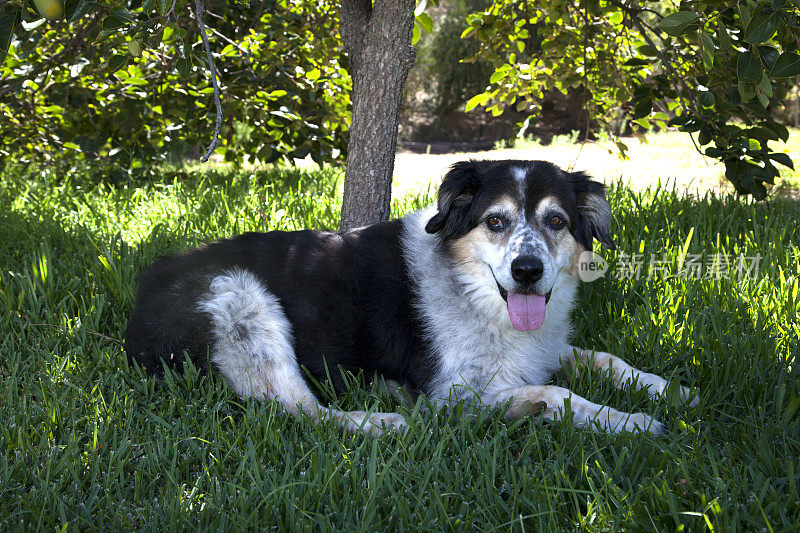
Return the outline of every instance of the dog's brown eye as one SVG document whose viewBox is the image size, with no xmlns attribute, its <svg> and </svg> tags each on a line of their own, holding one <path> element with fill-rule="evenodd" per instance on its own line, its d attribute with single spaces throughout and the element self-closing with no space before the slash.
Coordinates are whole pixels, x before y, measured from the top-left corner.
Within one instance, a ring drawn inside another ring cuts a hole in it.
<svg viewBox="0 0 800 533">
<path fill-rule="evenodd" d="M 502 219 L 498 216 L 489 216 L 486 220 L 487 227 L 493 231 L 500 231 L 504 229 L 504 224 Z"/>
<path fill-rule="evenodd" d="M 552 227 L 556 229 L 558 229 L 564 226 L 565 225 L 565 221 L 561 216 L 557 215 L 552 215 L 548 220 L 548 224 Z"/>
</svg>

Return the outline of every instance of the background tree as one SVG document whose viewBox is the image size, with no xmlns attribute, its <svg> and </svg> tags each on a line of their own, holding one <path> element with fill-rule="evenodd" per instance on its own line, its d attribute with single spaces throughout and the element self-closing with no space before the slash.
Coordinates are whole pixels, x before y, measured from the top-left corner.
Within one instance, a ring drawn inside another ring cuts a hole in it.
<svg viewBox="0 0 800 533">
<path fill-rule="evenodd" d="M 0 5 L 0 160 L 40 164 L 45 170 L 73 166 L 76 161 L 88 161 L 99 178 L 117 180 L 148 173 L 156 162 L 200 154 L 211 139 L 215 114 L 208 62 L 189 0 L 161 0 L 94 2 L 86 0 L 68 0 L 57 20 L 47 21 L 28 2 L 14 1 Z M 350 77 L 340 58 L 338 5 L 333 1 L 252 1 L 247 4 L 217 0 L 204 0 L 209 38 L 222 93 L 224 122 L 217 151 L 229 161 L 271 161 L 311 156 L 317 163 L 331 162 L 344 153 L 349 116 Z"/>
<path fill-rule="evenodd" d="M 342 0 L 342 35 L 350 62 L 350 72 L 353 80 L 352 103 L 352 120 L 345 176 L 341 228 L 345 230 L 389 218 L 391 190 L 400 108 L 404 83 L 416 57 L 411 44 L 415 4 L 414 0 L 376 0 L 373 7 L 373 0 Z"/>
<path fill-rule="evenodd" d="M 226 122 L 219 150 L 227 160 L 271 162 L 282 157 L 288 160 L 310 156 L 319 163 L 332 161 L 344 152 L 350 115 L 347 103 L 353 103 L 342 218 L 343 230 L 387 218 L 402 87 L 415 58 L 411 38 L 431 22 L 423 13 L 426 3 L 420 3 L 415 26 L 415 1 L 341 0 L 342 31 L 354 85 L 340 61 L 339 20 L 333 2 L 265 0 L 231 4 L 217 0 L 205 2 L 214 53 L 207 55 L 201 49 L 200 19 L 186 16 L 187 0 L 140 0 L 97 3 L 87 0 L 68 0 L 61 10 L 60 0 L 38 0 L 54 4 L 50 14 L 37 3 L 38 12 L 26 1 L 5 2 L 0 13 L 0 53 L 7 58 L 0 69 L 0 113 L 8 128 L 0 147 L 0 159 L 27 162 L 67 162 L 88 158 L 104 177 L 122 178 L 137 170 L 150 171 L 153 161 L 196 150 L 213 113 L 209 58 L 216 63 L 223 92 Z"/>
<path fill-rule="evenodd" d="M 686 1 L 678 5 L 620 0 L 495 0 L 490 7 L 472 15 L 463 36 L 481 43 L 480 55 L 494 65 L 487 90 L 469 100 L 468 108 L 482 105 L 495 115 L 512 106 L 534 117 L 547 91 L 583 91 L 587 123 L 605 127 L 622 122 L 635 131 L 672 125 L 694 134 L 704 153 L 726 163 L 726 175 L 740 192 L 762 197 L 778 172 L 775 164 L 793 165 L 787 155 L 771 151 L 769 141 L 788 138 L 788 130 L 772 115 L 800 71 L 798 7 L 788 0 Z M 0 6 L 0 162 L 34 162 L 47 171 L 84 159 L 104 179 L 119 179 L 150 171 L 153 162 L 203 152 L 215 114 L 208 62 L 189 0 L 70 0 L 47 21 L 28 0 L 6 0 Z M 310 155 L 317 162 L 335 161 L 347 149 L 352 71 L 352 119 L 342 221 L 344 229 L 388 217 L 400 94 L 414 55 L 411 44 L 422 28 L 431 29 L 421 1 L 414 12 L 413 1 L 327 0 L 254 0 L 247 4 L 209 0 L 205 2 L 211 48 L 222 88 L 225 121 L 218 150 L 228 160 L 267 162 Z M 341 54 L 340 20 L 347 60 Z"/>
<path fill-rule="evenodd" d="M 496 65 L 487 90 L 473 97 L 466 108 L 482 105 L 497 116 L 507 107 L 531 111 L 534 118 L 546 91 L 555 89 L 564 92 L 571 88 L 584 90 L 587 120 L 609 129 L 613 121 L 626 121 L 634 131 L 673 126 L 694 134 L 704 153 L 725 163 L 726 175 L 738 192 L 763 198 L 778 172 L 774 162 L 793 167 L 788 155 L 771 151 L 769 141 L 788 138 L 788 128 L 774 119 L 771 111 L 781 103 L 800 72 L 798 3 L 785 0 L 709 1 L 682 1 L 676 11 L 672 3 L 617 0 L 543 0 L 539 1 L 495 0 L 491 8 L 472 15 L 463 36 L 477 38 L 484 44 L 480 55 Z M 618 139 L 617 144 L 624 154 L 626 146 Z"/>
</svg>

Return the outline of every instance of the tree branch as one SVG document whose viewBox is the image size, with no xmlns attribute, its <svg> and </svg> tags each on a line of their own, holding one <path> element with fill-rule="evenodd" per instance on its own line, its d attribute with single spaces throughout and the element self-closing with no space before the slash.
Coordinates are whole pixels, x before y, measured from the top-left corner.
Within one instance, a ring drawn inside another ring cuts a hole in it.
<svg viewBox="0 0 800 533">
<path fill-rule="evenodd" d="M 195 0 L 195 16 L 207 56 L 214 93 L 213 93 L 216 110 L 216 118 L 213 138 L 200 163 L 207 162 L 216 147 L 223 118 L 219 94 L 219 89 L 214 62 L 209 43 L 206 28 L 202 20 L 203 8 L 200 0 Z"/>
<path fill-rule="evenodd" d="M 173 0 L 169 10 L 167 12 L 164 16 L 166 20 L 176 20 L 175 13 L 175 8 L 177 0 Z"/>
</svg>

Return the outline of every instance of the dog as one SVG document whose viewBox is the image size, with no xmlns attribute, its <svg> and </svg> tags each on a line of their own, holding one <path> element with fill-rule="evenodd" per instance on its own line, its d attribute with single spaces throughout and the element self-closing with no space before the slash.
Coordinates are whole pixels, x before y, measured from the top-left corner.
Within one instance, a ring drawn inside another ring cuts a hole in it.
<svg viewBox="0 0 800 533">
<path fill-rule="evenodd" d="M 345 412 L 320 405 L 300 368 L 321 382 L 330 379 L 338 392 L 347 386 L 343 377 L 331 368 L 377 375 L 414 395 L 423 394 L 437 406 L 463 400 L 468 406 L 504 408 L 509 419 L 537 412 L 546 420 L 561 420 L 569 409 L 573 424 L 611 433 L 626 431 L 664 432 L 664 425 L 647 414 L 623 412 L 594 403 L 560 387 L 546 384 L 556 370 L 583 361 L 596 369 L 609 369 L 614 385 L 646 388 L 652 398 L 664 395 L 669 383 L 662 377 L 635 369 L 617 356 L 570 346 L 570 316 L 579 280 L 577 274 L 579 256 L 597 241 L 612 250 L 611 217 L 604 186 L 581 172 L 567 172 L 546 161 L 464 161 L 453 165 L 440 186 L 436 205 L 401 218 L 341 233 L 318 231 L 248 233 L 159 260 L 141 276 L 135 307 L 124 335 L 127 356 L 158 376 L 166 367 L 182 365 L 187 355 L 199 368 L 214 367 L 240 397 L 278 401 L 290 413 L 338 423 L 350 432 L 365 431 L 376 435 L 403 428 L 407 421 L 398 413 Z M 682 401 L 693 400 L 688 387 L 678 387 Z"/>
</svg>

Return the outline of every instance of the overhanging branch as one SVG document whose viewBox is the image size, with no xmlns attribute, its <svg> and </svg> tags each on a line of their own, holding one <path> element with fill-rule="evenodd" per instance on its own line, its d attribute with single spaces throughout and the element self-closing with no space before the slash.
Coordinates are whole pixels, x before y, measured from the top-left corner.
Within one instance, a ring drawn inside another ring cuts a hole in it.
<svg viewBox="0 0 800 533">
<path fill-rule="evenodd" d="M 195 0 L 195 16 L 207 56 L 213 88 L 213 93 L 216 110 L 216 118 L 213 138 L 204 155 L 200 162 L 207 162 L 216 147 L 223 118 L 219 94 L 219 89 L 215 67 L 213 57 L 211 52 L 206 29 L 202 19 L 203 13 L 203 8 L 200 0 Z"/>
</svg>

